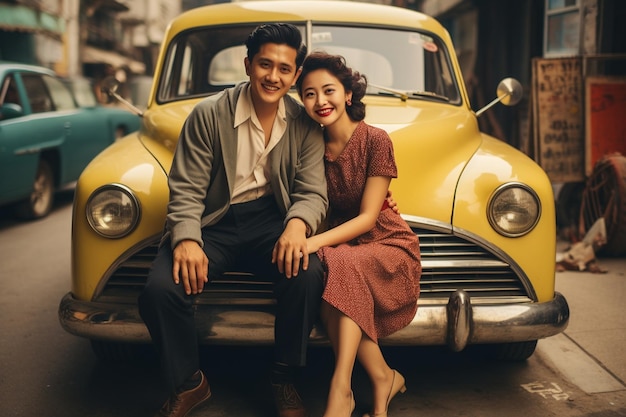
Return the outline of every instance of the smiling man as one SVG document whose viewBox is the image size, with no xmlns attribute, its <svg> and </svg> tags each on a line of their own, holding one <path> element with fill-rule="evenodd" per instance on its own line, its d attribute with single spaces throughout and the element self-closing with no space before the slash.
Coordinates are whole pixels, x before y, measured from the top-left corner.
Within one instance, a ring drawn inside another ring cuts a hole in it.
<svg viewBox="0 0 626 417">
<path fill-rule="evenodd" d="M 324 216 L 328 205 L 323 160 L 324 144 L 319 126 L 307 117 L 301 106 L 287 94 L 299 76 L 306 51 L 299 30 L 293 25 L 277 23 L 259 26 L 246 39 L 247 54 L 244 63 L 249 80 L 199 102 L 188 117 L 181 132 L 169 177 L 170 196 L 165 232 L 145 288 L 139 299 L 140 312 L 160 353 L 162 369 L 171 394 L 157 416 L 182 417 L 212 395 L 204 373 L 199 368 L 197 337 L 193 310 L 194 300 L 212 280 L 226 271 L 234 269 L 272 278 L 277 302 L 275 326 L 275 360 L 272 370 L 272 386 L 279 417 L 301 417 L 307 415 L 293 384 L 297 371 L 305 364 L 308 338 L 318 315 L 323 285 L 323 270 L 317 255 L 306 256 L 306 238 L 316 231 Z"/>
</svg>

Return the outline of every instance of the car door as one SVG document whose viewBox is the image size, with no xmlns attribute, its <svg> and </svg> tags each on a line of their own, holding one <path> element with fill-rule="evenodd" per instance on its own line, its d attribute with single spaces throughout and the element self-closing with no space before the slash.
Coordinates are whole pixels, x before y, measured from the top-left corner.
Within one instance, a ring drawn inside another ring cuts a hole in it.
<svg viewBox="0 0 626 417">
<path fill-rule="evenodd" d="M 10 86 L 14 96 L 20 101 L 23 115 L 6 120 L 0 120 L 0 203 L 14 202 L 29 196 L 32 190 L 41 154 L 47 150 L 53 149 L 63 142 L 64 138 L 63 123 L 56 118 L 53 108 L 51 99 L 42 80 L 43 73 L 12 71 L 7 74 L 2 82 Z M 3 99 L 9 99 L 7 94 Z"/>
<path fill-rule="evenodd" d="M 92 108 L 80 107 L 77 103 L 74 95 L 65 83 L 55 77 L 45 77 L 43 78 L 59 117 L 63 122 L 65 139 L 59 146 L 59 158 L 61 182 L 65 183 L 75 181 L 85 167 L 104 147 L 112 142 L 109 138 L 109 129 L 106 125 L 104 118 L 100 117 Z M 101 143 L 106 136 L 106 145 Z"/>
<path fill-rule="evenodd" d="M 24 177 L 24 171 L 28 171 L 28 164 L 19 164 L 16 155 L 16 148 L 19 144 L 17 139 L 19 128 L 22 124 L 24 108 L 22 95 L 19 90 L 15 76 L 11 73 L 6 73 L 1 81 L 0 98 L 0 106 L 11 105 L 18 105 L 22 112 L 22 116 L 15 116 L 8 118 L 0 118 L 0 204 L 8 203 L 20 198 L 20 186 L 18 178 Z"/>
</svg>

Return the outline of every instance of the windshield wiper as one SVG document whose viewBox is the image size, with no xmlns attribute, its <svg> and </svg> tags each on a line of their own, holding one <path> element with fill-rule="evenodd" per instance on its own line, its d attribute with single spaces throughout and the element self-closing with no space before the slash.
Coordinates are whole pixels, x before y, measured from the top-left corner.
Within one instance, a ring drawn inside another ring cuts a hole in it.
<svg viewBox="0 0 626 417">
<path fill-rule="evenodd" d="M 442 101 L 448 102 L 451 100 L 447 97 L 433 92 L 425 91 L 413 91 L 408 93 L 412 96 L 426 97 L 436 99 Z"/>
<path fill-rule="evenodd" d="M 392 93 L 399 96 L 402 101 L 406 101 L 410 97 L 423 97 L 435 99 L 441 101 L 448 102 L 451 100 L 447 97 L 432 92 L 424 91 L 403 91 L 375 84 L 368 83 L 368 85 L 380 90 Z"/>
</svg>

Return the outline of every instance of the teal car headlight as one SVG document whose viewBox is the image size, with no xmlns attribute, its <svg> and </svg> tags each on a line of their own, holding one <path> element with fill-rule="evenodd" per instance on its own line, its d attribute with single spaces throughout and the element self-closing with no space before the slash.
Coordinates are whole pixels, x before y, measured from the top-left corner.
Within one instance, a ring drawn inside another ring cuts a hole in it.
<svg viewBox="0 0 626 417">
<path fill-rule="evenodd" d="M 529 187 L 520 183 L 509 183 L 501 186 L 493 193 L 489 201 L 488 210 L 487 214 L 489 222 L 493 229 L 503 236 L 512 237 L 519 237 L 528 233 L 534 228 L 538 221 L 541 213 L 541 206 L 540 201 L 536 193 Z"/>
<path fill-rule="evenodd" d="M 86 214 L 88 222 L 94 231 L 100 235 L 109 238 L 120 238 L 129 234 L 135 227 L 139 221 L 140 213 L 140 205 L 134 193 L 128 188 L 119 184 L 109 184 L 96 189 L 88 200 L 86 206 Z"/>
</svg>

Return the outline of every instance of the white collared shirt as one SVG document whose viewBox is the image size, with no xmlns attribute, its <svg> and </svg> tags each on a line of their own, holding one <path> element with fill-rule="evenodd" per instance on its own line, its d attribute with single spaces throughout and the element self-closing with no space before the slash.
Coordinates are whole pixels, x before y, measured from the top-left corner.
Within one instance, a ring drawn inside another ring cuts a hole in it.
<svg viewBox="0 0 626 417">
<path fill-rule="evenodd" d="M 274 121 L 269 142 L 265 147 L 265 134 L 253 107 L 249 85 L 240 95 L 236 105 L 234 121 L 234 127 L 237 131 L 238 145 L 235 183 L 231 203 L 235 204 L 250 201 L 271 194 L 271 187 L 269 182 L 270 166 L 268 155 L 280 140 L 287 128 L 284 99 L 280 99 L 276 117 Z"/>
</svg>

